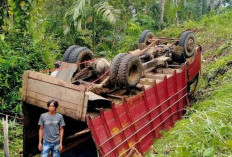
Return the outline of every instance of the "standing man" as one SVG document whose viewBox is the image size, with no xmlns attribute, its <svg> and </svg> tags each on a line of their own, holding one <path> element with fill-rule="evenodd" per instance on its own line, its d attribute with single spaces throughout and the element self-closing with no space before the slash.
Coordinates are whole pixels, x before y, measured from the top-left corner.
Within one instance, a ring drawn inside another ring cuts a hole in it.
<svg viewBox="0 0 232 157">
<path fill-rule="evenodd" d="M 52 157 L 60 157 L 60 152 L 63 148 L 62 141 L 63 143 L 63 137 L 64 131 L 63 126 L 65 126 L 65 123 L 62 115 L 58 113 L 56 113 L 56 109 L 57 109 L 59 105 L 57 101 L 53 100 L 49 100 L 47 103 L 48 111 L 50 111 L 42 114 L 41 115 L 38 124 L 39 126 L 40 124 L 39 135 L 39 140 L 38 149 L 43 152 L 41 152 L 41 156 L 44 157 L 48 157 L 49 155 L 50 150 L 52 154 Z M 42 140 L 43 138 L 43 142 Z"/>
</svg>

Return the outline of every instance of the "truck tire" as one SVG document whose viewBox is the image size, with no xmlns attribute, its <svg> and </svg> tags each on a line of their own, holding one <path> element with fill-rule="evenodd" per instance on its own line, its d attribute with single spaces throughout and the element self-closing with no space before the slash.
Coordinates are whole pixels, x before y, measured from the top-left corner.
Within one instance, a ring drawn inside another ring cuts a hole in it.
<svg viewBox="0 0 232 157">
<path fill-rule="evenodd" d="M 71 63 L 80 63 L 88 60 L 92 60 L 94 58 L 93 53 L 91 50 L 86 47 L 79 47 L 75 49 L 74 49 L 70 55 L 69 58 L 68 62 Z M 85 69 L 85 65 L 83 64 L 81 64 L 79 65 L 77 70 L 79 70 L 79 71 L 83 69 L 84 67 Z"/>
<path fill-rule="evenodd" d="M 127 55 L 129 54 L 126 53 L 120 53 L 118 54 L 114 57 L 110 67 L 110 74 L 109 72 L 110 81 L 112 84 L 116 84 L 118 81 L 118 74 L 119 68 L 122 58 L 126 56 Z"/>
<path fill-rule="evenodd" d="M 146 43 L 144 44 L 149 45 L 148 39 L 150 39 L 154 38 L 154 34 L 149 30 L 146 30 L 142 32 L 139 39 L 139 43 Z"/>
<path fill-rule="evenodd" d="M 70 54 L 71 54 L 73 50 L 81 46 L 77 45 L 73 45 L 69 47 L 68 47 L 63 55 L 63 62 L 68 62 Z"/>
<path fill-rule="evenodd" d="M 179 41 L 179 46 L 182 46 L 183 48 L 183 52 L 185 56 L 185 58 L 189 58 L 193 56 L 195 52 L 196 42 L 195 36 L 193 32 L 189 31 L 186 31 L 183 33 L 182 34 Z"/>
<path fill-rule="evenodd" d="M 142 64 L 139 58 L 135 56 L 129 54 L 125 56 L 121 61 L 119 68 L 118 76 L 120 85 L 121 86 L 123 87 L 124 86 L 127 88 L 135 87 L 139 82 L 141 77 L 142 77 Z"/>
</svg>

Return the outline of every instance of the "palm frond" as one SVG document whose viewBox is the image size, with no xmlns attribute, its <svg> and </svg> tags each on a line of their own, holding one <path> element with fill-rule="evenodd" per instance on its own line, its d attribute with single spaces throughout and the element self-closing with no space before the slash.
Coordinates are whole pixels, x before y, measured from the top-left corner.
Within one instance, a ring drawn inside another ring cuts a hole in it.
<svg viewBox="0 0 232 157">
<path fill-rule="evenodd" d="M 81 16 L 84 11 L 84 9 L 85 9 L 87 5 L 89 5 L 91 1 L 89 0 L 77 0 L 77 1 L 73 3 L 73 7 L 66 13 L 66 17 L 72 17 L 73 19 L 73 21 L 75 21 Z"/>
<path fill-rule="evenodd" d="M 107 2 L 101 2 L 103 3 L 99 3 L 95 5 L 95 7 L 98 13 L 100 13 L 104 15 L 102 16 L 111 22 L 111 23 L 115 23 L 119 18 L 120 12 L 120 10 L 116 9 L 114 9 L 114 7 L 108 4 L 110 3 Z"/>
</svg>

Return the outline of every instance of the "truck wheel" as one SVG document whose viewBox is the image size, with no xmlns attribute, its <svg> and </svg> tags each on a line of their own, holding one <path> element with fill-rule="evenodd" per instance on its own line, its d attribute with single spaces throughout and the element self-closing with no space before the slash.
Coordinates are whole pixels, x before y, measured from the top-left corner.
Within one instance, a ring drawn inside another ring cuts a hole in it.
<svg viewBox="0 0 232 157">
<path fill-rule="evenodd" d="M 68 62 L 70 54 L 71 54 L 73 50 L 81 46 L 77 45 L 73 45 L 69 47 L 68 46 L 68 50 L 67 48 L 65 52 L 63 55 L 63 60 L 64 62 Z"/>
<path fill-rule="evenodd" d="M 146 30 L 142 32 L 139 39 L 139 43 L 145 43 L 146 45 L 150 45 L 149 44 L 148 40 L 154 38 L 154 34 L 149 30 Z"/>
<path fill-rule="evenodd" d="M 71 63 L 80 63 L 88 60 L 92 60 L 94 58 L 93 53 L 91 50 L 85 47 L 79 47 L 77 48 L 70 54 L 68 62 Z M 79 71 L 83 69 L 84 67 L 85 69 L 85 64 L 80 64 L 78 67 L 78 69 Z"/>
<path fill-rule="evenodd" d="M 126 86 L 126 88 L 134 87 L 135 86 L 139 83 L 140 79 L 142 76 L 142 64 L 139 58 L 135 56 L 129 54 L 125 56 L 121 61 L 119 68 L 118 76 L 120 85 L 122 86 Z"/>
<path fill-rule="evenodd" d="M 110 81 L 112 84 L 116 84 L 118 80 L 118 74 L 119 68 L 122 58 L 126 56 L 127 55 L 129 54 L 126 53 L 120 53 L 116 55 L 113 60 L 110 67 L 110 71 L 109 78 L 110 76 Z"/>
<path fill-rule="evenodd" d="M 184 48 L 183 52 L 185 56 L 185 58 L 189 58 L 193 56 L 195 52 L 196 42 L 195 36 L 193 32 L 189 31 L 185 31 L 181 36 L 179 42 L 179 46 L 182 46 Z"/>
</svg>

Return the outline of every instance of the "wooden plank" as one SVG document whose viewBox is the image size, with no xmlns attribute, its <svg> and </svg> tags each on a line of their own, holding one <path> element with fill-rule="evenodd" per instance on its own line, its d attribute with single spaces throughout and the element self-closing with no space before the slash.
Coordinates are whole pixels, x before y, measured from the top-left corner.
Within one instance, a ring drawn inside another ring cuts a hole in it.
<svg viewBox="0 0 232 157">
<path fill-rule="evenodd" d="M 24 101 L 25 101 L 26 97 L 27 90 L 28 82 L 29 71 L 25 71 L 22 77 L 23 79 L 22 87 L 22 91 L 21 100 Z"/>
<path fill-rule="evenodd" d="M 72 103 L 71 103 L 64 101 L 61 100 L 53 97 L 45 96 L 47 95 L 42 95 L 42 94 L 31 91 L 27 91 L 27 96 L 32 98 L 46 102 L 48 102 L 50 99 L 54 99 L 58 101 L 59 102 L 59 106 L 60 106 L 70 109 L 74 110 L 78 110 L 78 108 L 83 107 L 79 104 L 80 105 Z"/>
<path fill-rule="evenodd" d="M 78 104 L 83 104 L 84 92 L 80 92 L 73 89 L 65 88 L 66 87 L 57 86 L 53 84 L 51 84 L 37 80 L 28 79 L 28 90 L 44 95 L 58 99 L 73 103 Z"/>
<path fill-rule="evenodd" d="M 90 132 L 89 128 L 87 128 L 85 129 L 80 131 L 66 138 L 66 140 L 68 140 L 73 139 L 82 135 Z"/>
<path fill-rule="evenodd" d="M 169 74 L 164 74 L 156 73 L 158 74 L 153 74 L 153 78 L 161 80 L 163 80 L 166 75 L 168 79 L 170 77 L 173 75 Z"/>
<path fill-rule="evenodd" d="M 158 80 L 163 80 L 165 75 L 162 74 L 162 75 L 150 73 L 145 73 L 145 75 L 143 75 L 147 78 L 152 78 Z"/>
<path fill-rule="evenodd" d="M 173 75 L 174 71 L 176 70 L 177 73 L 181 73 L 183 71 L 180 69 L 175 69 L 169 68 L 165 68 L 161 70 L 163 74 L 169 74 Z"/>
<path fill-rule="evenodd" d="M 82 105 L 84 101 L 84 98 L 85 92 L 81 92 L 74 90 L 69 89 L 61 87 L 57 88 L 61 90 L 61 98 L 59 99 L 73 103 Z"/>
<path fill-rule="evenodd" d="M 83 116 L 81 115 L 81 111 L 80 110 L 74 111 L 76 110 L 67 109 L 66 107 L 65 112 L 66 115 L 75 119 L 82 119 L 84 118 L 80 116 Z M 84 121 L 84 120 L 83 119 L 83 121 Z"/>
<path fill-rule="evenodd" d="M 156 68 L 157 67 L 152 67 L 147 69 L 143 72 L 145 73 L 149 73 L 155 70 Z"/>
<path fill-rule="evenodd" d="M 144 78 L 140 79 L 140 83 L 139 81 L 140 84 L 149 85 L 153 85 L 154 83 L 154 79 L 148 78 Z"/>
<path fill-rule="evenodd" d="M 35 105 L 42 108 L 47 109 L 47 102 L 42 101 L 29 97 L 27 97 L 26 100 L 26 102 L 30 104 Z"/>
<path fill-rule="evenodd" d="M 85 118 L 81 117 L 80 113 L 82 112 L 79 111 L 71 110 L 61 106 L 60 105 L 57 109 L 57 113 L 59 113 L 75 119 L 80 120 L 84 119 Z M 27 103 L 35 105 L 36 103 L 36 106 L 46 109 L 47 109 L 47 102 L 42 101 L 37 99 L 32 98 L 28 96 L 26 99 L 26 101 Z"/>
<path fill-rule="evenodd" d="M 90 96 L 86 95 L 85 94 L 84 99 L 82 107 L 82 113 L 81 118 L 82 116 L 82 121 L 86 121 L 87 108 L 89 97 Z"/>
<path fill-rule="evenodd" d="M 143 87 L 146 89 L 148 89 L 152 87 L 151 85 L 147 85 L 141 84 L 140 83 L 136 85 L 136 87 L 141 89 Z"/>
<path fill-rule="evenodd" d="M 82 87 L 84 86 L 79 86 L 71 84 L 59 79 L 52 77 L 51 76 L 40 73 L 39 72 L 29 71 L 29 77 L 30 79 L 39 80 L 43 82 L 48 82 L 46 83 L 52 84 L 57 86 L 61 86 L 67 88 L 74 89 L 78 91 L 82 91 L 86 90 Z"/>
</svg>

